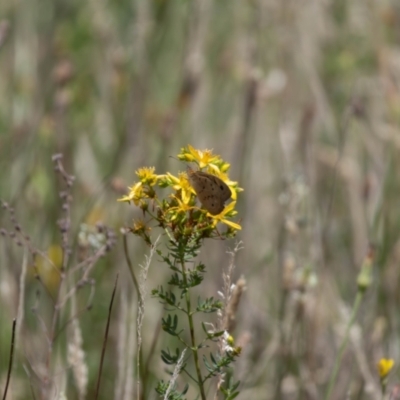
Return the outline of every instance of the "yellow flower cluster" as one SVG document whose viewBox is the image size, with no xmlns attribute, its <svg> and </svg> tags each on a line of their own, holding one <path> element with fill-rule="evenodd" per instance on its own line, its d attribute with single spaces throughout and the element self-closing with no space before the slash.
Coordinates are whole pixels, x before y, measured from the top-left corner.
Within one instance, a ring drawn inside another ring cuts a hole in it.
<svg viewBox="0 0 400 400">
<path fill-rule="evenodd" d="M 231 220 L 237 213 L 235 207 L 238 193 L 242 190 L 236 182 L 229 180 L 227 173 L 230 165 L 222 160 L 220 156 L 213 154 L 211 150 L 198 150 L 189 145 L 187 148 L 182 148 L 177 157 L 182 161 L 197 164 L 198 169 L 215 176 L 224 182 L 230 188 L 232 201 L 218 215 L 212 215 L 206 210 L 196 205 L 196 193 L 190 182 L 187 172 L 182 172 L 175 176 L 168 172 L 162 175 L 155 174 L 155 167 L 141 168 L 136 172 L 139 181 L 129 188 L 129 193 L 118 200 L 122 202 L 132 202 L 155 220 L 164 228 L 168 228 L 170 232 L 189 235 L 195 232 L 205 237 L 221 236 L 216 229 L 218 222 L 229 226 L 225 236 L 233 236 L 241 227 L 238 223 Z M 145 222 L 135 222 L 131 232 L 144 236 L 147 229 Z M 156 193 L 156 187 L 172 189 L 172 193 L 163 198 Z"/>
<path fill-rule="evenodd" d="M 144 200 L 154 197 L 155 193 L 151 189 L 157 182 L 160 177 L 154 174 L 155 168 L 153 167 L 148 168 L 144 167 L 137 170 L 136 173 L 139 178 L 139 182 L 135 183 L 132 187 L 129 187 L 129 193 L 117 201 L 128 202 L 132 201 L 138 206 L 144 204 Z"/>
</svg>

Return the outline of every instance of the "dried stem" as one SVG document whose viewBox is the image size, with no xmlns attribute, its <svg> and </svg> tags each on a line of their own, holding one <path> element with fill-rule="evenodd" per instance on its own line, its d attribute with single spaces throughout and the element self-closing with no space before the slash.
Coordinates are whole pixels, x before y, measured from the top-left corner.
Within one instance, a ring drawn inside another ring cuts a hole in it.
<svg viewBox="0 0 400 400">
<path fill-rule="evenodd" d="M 107 320 L 107 324 L 103 342 L 102 352 L 101 357 L 99 370 L 96 388 L 95 400 L 97 400 L 98 399 L 100 384 L 101 377 L 104 360 L 105 351 L 107 342 L 110 323 L 112 307 L 116 291 L 118 279 L 119 275 L 117 273 L 117 275 L 114 286 L 109 307 L 109 311 Z"/>
<path fill-rule="evenodd" d="M 140 399 L 140 382 L 139 378 L 140 374 L 140 366 L 142 343 L 142 337 L 141 330 L 142 328 L 145 310 L 145 299 L 147 292 L 145 285 L 150 264 L 155 253 L 156 249 L 160 236 L 159 236 L 151 247 L 150 254 L 146 258 L 145 265 L 141 266 L 141 270 L 139 284 L 139 293 L 138 291 L 139 299 L 137 321 L 137 371 L 138 375 L 137 392 L 137 398 Z"/>
<path fill-rule="evenodd" d="M 3 396 L 3 400 L 5 400 L 7 395 L 8 388 L 11 376 L 11 374 L 13 362 L 14 348 L 15 340 L 16 324 L 17 320 L 15 319 L 13 320 L 12 335 L 11 340 L 10 355 L 8 371 L 6 384 Z"/>
</svg>

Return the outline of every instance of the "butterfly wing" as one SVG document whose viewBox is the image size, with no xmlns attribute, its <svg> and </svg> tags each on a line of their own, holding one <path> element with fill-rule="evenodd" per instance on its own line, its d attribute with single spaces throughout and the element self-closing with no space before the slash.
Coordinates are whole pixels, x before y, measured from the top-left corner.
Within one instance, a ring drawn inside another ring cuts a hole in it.
<svg viewBox="0 0 400 400">
<path fill-rule="evenodd" d="M 199 171 L 193 173 L 191 183 L 197 194 L 199 196 L 198 190 L 202 192 L 202 191 L 206 191 L 222 199 L 223 204 L 224 203 L 231 198 L 232 194 L 230 189 L 226 183 L 219 178 L 214 175 L 206 173 Z M 192 180 L 198 182 L 197 182 L 192 183 Z M 198 189 L 195 187 L 198 186 Z"/>
<path fill-rule="evenodd" d="M 188 174 L 189 180 L 197 195 L 203 207 L 213 215 L 219 214 L 224 208 L 224 204 L 232 195 L 230 188 L 219 178 L 214 175 L 199 171 L 194 171 L 190 168 L 188 168 Z"/>
<path fill-rule="evenodd" d="M 224 203 L 231 198 L 232 194 L 230 189 L 226 183 L 224 182 L 219 178 L 213 175 L 210 175 L 210 179 L 212 179 L 215 185 L 214 186 L 216 189 L 217 195 L 221 198 L 223 203 Z"/>
<path fill-rule="evenodd" d="M 206 196 L 203 200 L 203 201 L 199 198 L 203 206 L 211 215 L 215 215 L 219 214 L 224 210 L 225 206 L 224 204 L 219 197 L 211 194 L 211 195 Z"/>
</svg>

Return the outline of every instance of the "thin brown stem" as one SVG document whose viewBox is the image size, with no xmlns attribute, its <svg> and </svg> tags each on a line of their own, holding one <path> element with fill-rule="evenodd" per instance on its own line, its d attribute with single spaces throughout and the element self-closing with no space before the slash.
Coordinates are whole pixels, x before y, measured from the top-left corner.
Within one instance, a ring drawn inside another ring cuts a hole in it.
<svg viewBox="0 0 400 400">
<path fill-rule="evenodd" d="M 3 400 L 5 400 L 7 395 L 8 388 L 11 376 L 11 374 L 13 362 L 14 349 L 15 341 L 16 321 L 16 317 L 13 321 L 12 332 L 11 342 L 10 351 L 10 355 L 9 364 L 8 368 L 7 379 L 3 396 Z"/>
<path fill-rule="evenodd" d="M 129 271 L 136 290 L 137 293 L 140 298 L 140 294 L 138 282 L 133 271 L 133 268 L 132 263 L 129 256 L 127 241 L 127 236 L 125 235 L 123 235 L 123 241 L 124 253 L 126 261 L 127 262 Z"/>
<path fill-rule="evenodd" d="M 97 400 L 98 398 L 100 386 L 101 376 L 103 367 L 104 359 L 109 330 L 111 315 L 113 303 L 116 291 L 118 279 L 119 275 L 117 273 L 117 275 L 114 286 L 109 307 L 106 330 L 105 333 L 103 343 L 102 351 L 99 369 L 98 377 L 97 381 L 95 398 L 93 399 Z"/>
<path fill-rule="evenodd" d="M 143 369 L 142 379 L 143 395 L 145 394 L 146 385 L 149 377 L 150 369 L 150 363 L 155 353 L 156 346 L 159 336 L 161 329 L 161 318 L 159 318 L 159 321 L 155 330 L 151 344 L 149 354 L 146 361 L 145 365 Z"/>
</svg>

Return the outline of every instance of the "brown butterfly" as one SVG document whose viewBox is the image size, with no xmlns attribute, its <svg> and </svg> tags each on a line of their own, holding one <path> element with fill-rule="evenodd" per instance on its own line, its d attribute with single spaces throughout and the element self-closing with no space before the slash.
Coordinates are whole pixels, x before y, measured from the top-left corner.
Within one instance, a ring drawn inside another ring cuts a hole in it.
<svg viewBox="0 0 400 400">
<path fill-rule="evenodd" d="M 216 215 L 222 212 L 225 206 L 225 202 L 231 197 L 232 193 L 230 189 L 224 181 L 214 175 L 200 171 L 195 171 L 189 167 L 187 170 L 190 183 L 195 191 L 203 207 L 212 215 Z"/>
</svg>

